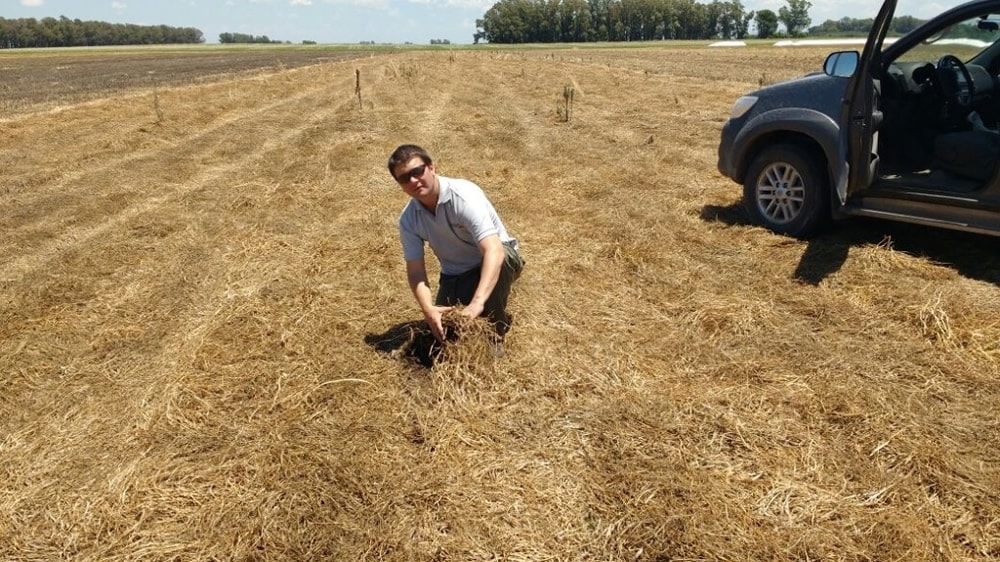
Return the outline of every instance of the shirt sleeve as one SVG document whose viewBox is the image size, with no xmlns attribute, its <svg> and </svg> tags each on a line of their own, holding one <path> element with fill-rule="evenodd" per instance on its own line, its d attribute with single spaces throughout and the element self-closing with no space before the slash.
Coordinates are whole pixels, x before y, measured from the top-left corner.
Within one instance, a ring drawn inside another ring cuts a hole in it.
<svg viewBox="0 0 1000 562">
<path fill-rule="evenodd" d="M 466 184 L 456 196 L 456 202 L 455 209 L 460 219 L 468 230 L 472 237 L 477 242 L 491 235 L 498 234 L 499 230 L 494 220 L 495 212 L 492 205 L 481 188 L 470 182 L 463 182 Z"/>
<path fill-rule="evenodd" d="M 424 259 L 425 255 L 424 242 L 416 233 L 412 226 L 412 222 L 405 213 L 400 217 L 399 224 L 399 234 L 403 252 L 403 257 L 405 261 L 409 261 L 417 259 Z"/>
</svg>

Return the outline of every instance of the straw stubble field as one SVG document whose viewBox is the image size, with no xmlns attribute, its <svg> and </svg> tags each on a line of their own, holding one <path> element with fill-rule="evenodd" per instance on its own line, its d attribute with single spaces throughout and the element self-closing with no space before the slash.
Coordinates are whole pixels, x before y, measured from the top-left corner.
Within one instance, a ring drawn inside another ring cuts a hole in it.
<svg viewBox="0 0 1000 562">
<path fill-rule="evenodd" d="M 0 558 L 14 560 L 986 560 L 1000 556 L 1000 366 L 1000 266 L 994 239 L 856 220 L 810 242 L 784 238 L 744 223 L 736 187 L 715 171 L 717 133 L 733 99 L 754 86 L 819 68 L 824 52 L 814 50 L 608 49 L 409 52 L 269 70 L 168 87 L 139 87 L 57 107 L 51 95 L 3 116 L 0 139 Z M 468 177 L 484 187 L 523 246 L 527 267 L 511 298 L 515 321 L 504 358 L 495 361 L 470 342 L 430 370 L 392 354 L 406 326 L 420 319 L 405 281 L 394 221 L 406 198 L 384 170 L 388 153 L 402 141 L 426 145 L 444 175 Z M 566 86 L 575 91 L 571 118 L 559 120 Z"/>
</svg>

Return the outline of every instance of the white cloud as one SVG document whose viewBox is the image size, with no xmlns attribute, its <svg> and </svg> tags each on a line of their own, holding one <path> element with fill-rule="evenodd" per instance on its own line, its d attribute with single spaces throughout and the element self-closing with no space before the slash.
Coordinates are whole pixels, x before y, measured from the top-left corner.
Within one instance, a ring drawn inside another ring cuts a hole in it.
<svg viewBox="0 0 1000 562">
<path fill-rule="evenodd" d="M 290 0 L 290 5 L 293 6 L 311 6 L 313 2 L 311 1 L 313 0 Z"/>
<path fill-rule="evenodd" d="M 484 12 L 495 4 L 499 0 L 403 0 L 402 4 L 406 4 L 423 6 L 468 9 L 474 9 Z M 401 3 L 394 0 L 322 0 L 327 4 L 346 6 L 356 8 L 367 8 L 384 10 L 390 13 L 399 13 L 401 7 L 396 7 Z M 293 5 L 300 0 L 291 0 Z M 268 0 L 255 0 L 259 2 Z M 310 3 L 315 0 L 308 0 Z"/>
<path fill-rule="evenodd" d="M 495 0 L 407 0 L 413 4 L 461 8 L 476 9 L 484 12 L 495 4 Z"/>
<path fill-rule="evenodd" d="M 21 5 L 27 7 L 39 7 L 44 5 L 44 0 L 20 0 Z"/>
<path fill-rule="evenodd" d="M 473 8 L 485 13 L 488 9 L 492 7 L 496 2 L 492 0 L 447 0 L 443 3 L 450 7 L 467 8 Z"/>
<path fill-rule="evenodd" d="M 117 10 L 124 10 L 127 8 L 127 4 L 123 2 L 116 0 L 111 2 L 111 5 L 112 9 Z"/>
<path fill-rule="evenodd" d="M 387 0 L 324 0 L 326 3 L 333 4 L 343 5 L 360 8 L 368 8 L 385 9 L 389 8 Z"/>
</svg>

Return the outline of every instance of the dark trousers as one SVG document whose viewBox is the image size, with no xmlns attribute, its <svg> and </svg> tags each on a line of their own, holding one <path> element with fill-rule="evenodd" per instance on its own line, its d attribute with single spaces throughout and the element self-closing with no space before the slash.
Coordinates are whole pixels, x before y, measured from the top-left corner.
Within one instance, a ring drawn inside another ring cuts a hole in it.
<svg viewBox="0 0 1000 562">
<path fill-rule="evenodd" d="M 494 327 L 501 337 L 509 331 L 511 324 L 511 316 L 506 309 L 513 282 L 520 276 L 524 266 L 524 262 L 519 253 L 512 245 L 504 244 L 505 257 L 496 286 L 485 304 L 482 314 Z M 480 281 L 481 267 L 456 275 L 440 275 L 439 290 L 434 304 L 441 306 L 467 305 L 472 299 Z"/>
</svg>

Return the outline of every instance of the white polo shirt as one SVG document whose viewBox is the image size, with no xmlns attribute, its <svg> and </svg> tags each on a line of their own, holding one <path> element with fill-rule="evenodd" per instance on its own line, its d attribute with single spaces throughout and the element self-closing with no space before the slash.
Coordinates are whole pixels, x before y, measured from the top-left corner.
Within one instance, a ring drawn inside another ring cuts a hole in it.
<svg viewBox="0 0 1000 562">
<path fill-rule="evenodd" d="M 439 176 L 440 192 L 435 213 L 428 212 L 416 199 L 411 199 L 400 215 L 399 228 L 404 260 L 424 259 L 424 242 L 430 246 L 441 265 L 441 273 L 448 275 L 457 275 L 478 267 L 482 264 L 482 256 L 477 243 L 487 236 L 497 234 L 502 242 L 516 244 L 516 240 L 509 236 L 495 209 L 480 187 L 470 181 Z"/>
</svg>

